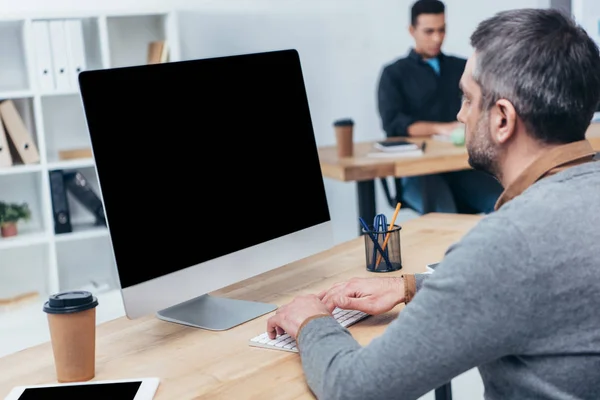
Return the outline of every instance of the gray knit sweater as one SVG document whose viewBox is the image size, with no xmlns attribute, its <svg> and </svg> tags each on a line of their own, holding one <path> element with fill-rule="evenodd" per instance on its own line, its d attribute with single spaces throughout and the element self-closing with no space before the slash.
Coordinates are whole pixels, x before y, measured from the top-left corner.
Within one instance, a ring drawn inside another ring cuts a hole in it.
<svg viewBox="0 0 600 400">
<path fill-rule="evenodd" d="M 362 348 L 347 330 L 330 317 L 314 319 L 303 328 L 298 339 L 302 362 L 308 385 L 319 399 L 416 399 L 471 368 L 478 367 L 484 383 L 486 399 L 554 399 L 559 400 L 600 399 L 600 161 L 572 167 L 538 182 L 497 211 L 485 217 L 458 243 L 452 246 L 434 273 L 427 278 L 422 288 L 380 337 Z"/>
</svg>

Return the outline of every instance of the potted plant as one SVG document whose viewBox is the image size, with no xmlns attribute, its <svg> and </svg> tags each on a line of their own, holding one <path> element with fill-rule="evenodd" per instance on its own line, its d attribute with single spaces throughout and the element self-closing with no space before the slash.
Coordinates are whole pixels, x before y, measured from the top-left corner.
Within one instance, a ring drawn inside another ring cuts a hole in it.
<svg viewBox="0 0 600 400">
<path fill-rule="evenodd" d="M 29 220 L 31 216 L 30 209 L 26 203 L 19 204 L 15 203 L 0 202 L 0 233 L 2 237 L 8 237 L 17 235 L 18 232 L 17 227 L 17 222 L 21 220 Z"/>
</svg>

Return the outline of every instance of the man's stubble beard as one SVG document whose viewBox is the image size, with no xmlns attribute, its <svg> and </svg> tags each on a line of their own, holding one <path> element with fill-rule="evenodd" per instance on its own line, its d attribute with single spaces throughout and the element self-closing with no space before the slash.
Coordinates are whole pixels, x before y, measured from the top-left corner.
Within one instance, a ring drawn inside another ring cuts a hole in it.
<svg viewBox="0 0 600 400">
<path fill-rule="evenodd" d="M 500 171 L 498 165 L 499 150 L 492 140 L 489 124 L 489 112 L 483 112 L 472 132 L 471 139 L 467 144 L 468 162 L 472 168 L 494 176 L 498 181 L 500 178 Z"/>
</svg>

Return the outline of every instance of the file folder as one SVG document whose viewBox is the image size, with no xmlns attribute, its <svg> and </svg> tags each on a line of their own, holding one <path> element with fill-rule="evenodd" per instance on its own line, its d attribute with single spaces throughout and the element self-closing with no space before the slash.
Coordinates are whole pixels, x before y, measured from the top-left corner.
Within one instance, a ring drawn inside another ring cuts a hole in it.
<svg viewBox="0 0 600 400">
<path fill-rule="evenodd" d="M 54 73 L 53 68 L 52 53 L 49 34 L 49 23 L 46 21 L 36 20 L 32 22 L 32 31 L 35 65 L 35 74 L 39 88 L 44 92 L 55 91 Z"/>
<path fill-rule="evenodd" d="M 13 160 L 12 162 L 12 157 L 10 151 L 7 136 L 0 118 L 0 168 L 12 166 Z"/>
<path fill-rule="evenodd" d="M 59 234 L 72 232 L 72 227 L 70 213 L 70 208 L 69 206 L 63 172 L 62 170 L 49 171 L 52 204 L 54 223 L 54 230 L 55 234 Z"/>
<path fill-rule="evenodd" d="M 101 226 L 105 226 L 107 225 L 102 202 L 99 196 L 94 191 L 82 173 L 78 171 L 63 172 L 64 183 L 67 190 L 69 192 L 87 209 L 95 216 L 95 224 Z"/>
<path fill-rule="evenodd" d="M 160 41 L 154 41 L 149 43 L 148 47 L 148 51 L 147 64 L 153 64 L 164 63 L 168 61 L 168 46 L 166 41 L 162 40 Z"/>
<path fill-rule="evenodd" d="M 6 131 L 16 149 L 17 153 L 24 164 L 31 164 L 39 162 L 40 159 L 38 150 L 36 145 L 24 122 L 18 112 L 12 100 L 6 100 L 0 103 L 0 115 L 5 125 Z"/>
<path fill-rule="evenodd" d="M 52 53 L 53 68 L 55 81 L 56 90 L 61 91 L 67 91 L 72 89 L 70 75 L 68 57 L 66 33 L 64 20 L 51 20 L 49 23 L 50 38 Z"/>
<path fill-rule="evenodd" d="M 82 25 L 82 21 L 78 19 L 73 19 L 69 20 L 65 20 L 65 29 L 67 46 L 70 81 L 71 88 L 76 89 L 78 86 L 78 74 L 86 69 L 85 48 Z"/>
</svg>

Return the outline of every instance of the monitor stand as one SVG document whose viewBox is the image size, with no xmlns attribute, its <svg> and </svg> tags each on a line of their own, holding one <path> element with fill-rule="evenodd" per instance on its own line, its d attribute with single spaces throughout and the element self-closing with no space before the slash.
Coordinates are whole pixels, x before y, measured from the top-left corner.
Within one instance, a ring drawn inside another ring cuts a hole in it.
<svg viewBox="0 0 600 400">
<path fill-rule="evenodd" d="M 206 294 L 170 307 L 157 312 L 157 317 L 162 320 L 180 324 L 209 330 L 218 331 L 226 330 L 278 309 L 277 306 L 271 304 L 217 297 Z"/>
</svg>

